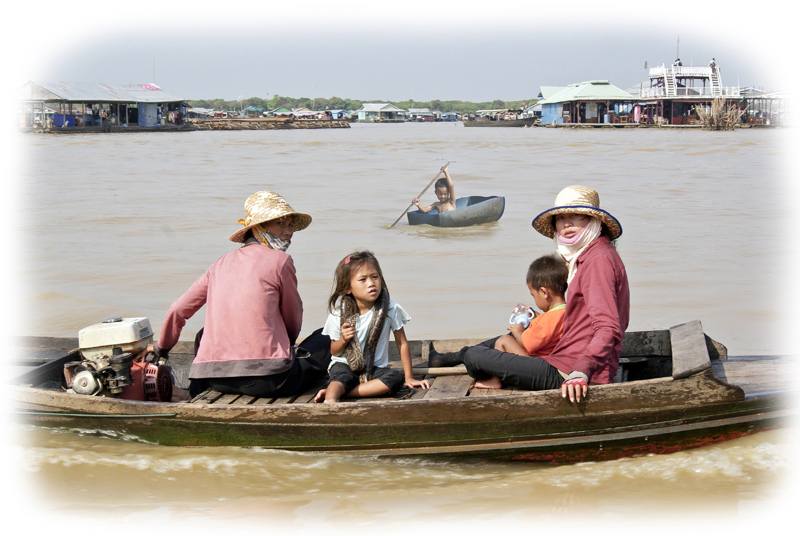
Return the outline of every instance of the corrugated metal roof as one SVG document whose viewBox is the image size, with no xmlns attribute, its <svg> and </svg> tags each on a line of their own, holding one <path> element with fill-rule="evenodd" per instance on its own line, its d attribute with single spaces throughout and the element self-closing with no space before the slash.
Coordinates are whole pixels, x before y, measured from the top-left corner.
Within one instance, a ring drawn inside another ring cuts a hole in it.
<svg viewBox="0 0 800 536">
<path fill-rule="evenodd" d="M 566 88 L 562 86 L 540 86 L 540 95 L 542 96 L 542 100 L 545 100 L 549 98 L 553 95 Z"/>
<path fill-rule="evenodd" d="M 537 104 L 549 104 L 576 101 L 609 100 L 630 100 L 634 98 L 631 94 L 603 80 L 595 80 L 570 85 L 542 100 Z"/>
<path fill-rule="evenodd" d="M 406 111 L 393 105 L 389 103 L 363 103 L 360 111 L 377 112 L 383 111 L 392 112 L 404 112 Z"/>
<path fill-rule="evenodd" d="M 100 102 L 149 103 L 182 102 L 184 99 L 165 92 L 154 84 L 111 84 L 35 81 L 28 81 L 18 92 L 18 100 L 22 101 L 53 102 Z"/>
</svg>

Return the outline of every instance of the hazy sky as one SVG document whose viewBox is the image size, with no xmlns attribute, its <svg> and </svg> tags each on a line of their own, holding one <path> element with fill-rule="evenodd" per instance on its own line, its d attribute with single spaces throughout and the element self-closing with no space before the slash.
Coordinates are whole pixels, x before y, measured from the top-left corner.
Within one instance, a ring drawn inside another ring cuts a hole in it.
<svg viewBox="0 0 800 536">
<path fill-rule="evenodd" d="M 721 67 L 724 85 L 756 86 L 771 90 L 789 89 L 780 67 L 795 31 L 781 33 L 780 15 L 769 10 L 770 1 L 759 3 L 759 13 L 733 13 L 709 6 L 688 6 L 680 15 L 654 11 L 643 2 L 605 1 L 602 8 L 583 2 L 570 2 L 567 8 L 501 0 L 470 6 L 470 2 L 411 1 L 394 3 L 353 2 L 307 2 L 277 6 L 247 2 L 185 3 L 179 6 L 144 0 L 117 9 L 96 1 L 79 0 L 52 10 L 31 9 L 28 16 L 14 20 L 43 20 L 44 35 L 34 36 L 34 25 L 9 28 L 16 52 L 11 73 L 16 88 L 28 80 L 121 83 L 155 82 L 166 91 L 187 99 L 289 96 L 294 97 L 339 97 L 366 100 L 519 100 L 537 97 L 541 86 L 556 86 L 602 78 L 625 90 L 648 80 L 645 68 L 672 62 L 679 53 L 684 64 L 706 65 L 713 56 Z M 763 15 L 765 25 L 751 24 Z"/>
</svg>

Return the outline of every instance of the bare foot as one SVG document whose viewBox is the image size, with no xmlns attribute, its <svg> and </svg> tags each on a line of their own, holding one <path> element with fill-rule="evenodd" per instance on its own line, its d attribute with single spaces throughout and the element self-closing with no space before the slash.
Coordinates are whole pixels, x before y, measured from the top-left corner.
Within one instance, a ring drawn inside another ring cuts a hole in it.
<svg viewBox="0 0 800 536">
<path fill-rule="evenodd" d="M 502 389 L 502 384 L 499 378 L 494 376 L 487 380 L 481 380 L 476 382 L 474 387 L 480 389 Z"/>
</svg>

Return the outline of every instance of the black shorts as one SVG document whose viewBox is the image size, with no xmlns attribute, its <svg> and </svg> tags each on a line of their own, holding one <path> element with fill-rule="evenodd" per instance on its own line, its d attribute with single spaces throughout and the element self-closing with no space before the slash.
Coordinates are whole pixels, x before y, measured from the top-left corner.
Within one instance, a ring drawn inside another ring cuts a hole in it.
<svg viewBox="0 0 800 536">
<path fill-rule="evenodd" d="M 330 381 L 336 381 L 342 383 L 345 388 L 345 393 L 349 393 L 353 389 L 359 385 L 359 374 L 352 371 L 349 366 L 343 363 L 337 362 L 331 366 L 329 373 Z M 405 376 L 403 372 L 397 369 L 373 367 L 372 372 L 372 379 L 380 380 L 385 385 L 389 388 L 389 392 L 393 393 L 400 389 L 405 383 Z"/>
</svg>

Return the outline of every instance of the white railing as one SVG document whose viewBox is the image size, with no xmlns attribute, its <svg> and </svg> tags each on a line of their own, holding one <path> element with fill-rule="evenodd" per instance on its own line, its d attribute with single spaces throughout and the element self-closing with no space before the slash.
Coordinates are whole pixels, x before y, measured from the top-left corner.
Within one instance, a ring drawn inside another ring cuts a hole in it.
<svg viewBox="0 0 800 536">
<path fill-rule="evenodd" d="M 664 77 L 669 69 L 676 78 L 685 77 L 710 78 L 712 74 L 711 66 L 668 66 L 662 65 L 650 69 L 650 78 L 657 78 Z"/>
<path fill-rule="evenodd" d="M 718 95 L 712 95 L 712 87 L 698 88 L 683 88 L 679 87 L 675 89 L 675 98 L 708 99 Z M 667 94 L 665 87 L 651 87 L 647 88 L 641 88 L 639 94 L 639 98 L 646 99 L 665 98 Z M 740 96 L 740 88 L 736 87 L 724 87 L 720 89 L 720 97 L 732 98 Z"/>
</svg>

